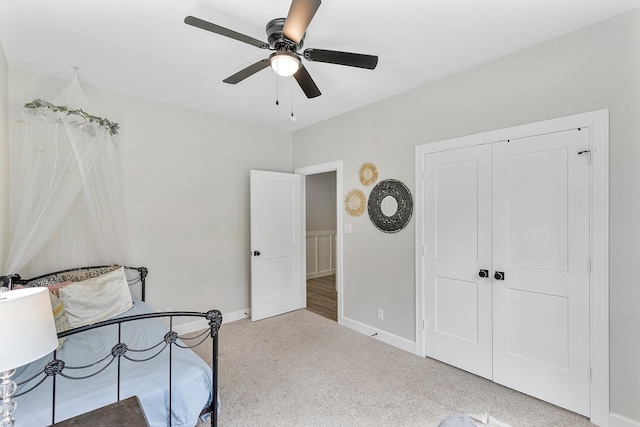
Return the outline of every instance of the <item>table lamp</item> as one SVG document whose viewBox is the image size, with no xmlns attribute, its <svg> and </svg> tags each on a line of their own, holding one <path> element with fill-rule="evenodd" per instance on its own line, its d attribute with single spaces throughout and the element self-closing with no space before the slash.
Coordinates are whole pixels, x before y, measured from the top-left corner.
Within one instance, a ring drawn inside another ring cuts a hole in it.
<svg viewBox="0 0 640 427">
<path fill-rule="evenodd" d="M 0 427 L 14 427 L 14 420 L 11 415 L 16 406 L 16 402 L 11 399 L 16 387 L 16 383 L 10 379 L 18 367 L 23 366 L 48 354 L 57 348 L 58 342 L 48 289 L 35 287 L 14 290 L 0 293 L 0 324 L 2 328 L 2 343 L 0 347 L 0 395 L 2 399 L 0 409 Z"/>
</svg>

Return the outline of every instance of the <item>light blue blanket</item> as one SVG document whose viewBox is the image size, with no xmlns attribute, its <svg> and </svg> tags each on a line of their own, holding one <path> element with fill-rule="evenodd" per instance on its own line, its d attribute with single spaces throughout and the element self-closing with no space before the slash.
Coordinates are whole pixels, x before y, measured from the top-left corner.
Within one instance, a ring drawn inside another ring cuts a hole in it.
<svg viewBox="0 0 640 427">
<path fill-rule="evenodd" d="M 211 401 L 212 372 L 208 365 L 192 351 L 172 346 L 172 426 L 195 426 L 200 413 Z M 169 426 L 168 412 L 169 404 L 169 346 L 159 356 L 144 362 L 134 362 L 121 358 L 121 375 L 120 400 L 137 394 L 151 426 Z M 112 403 L 117 400 L 117 359 L 99 375 L 83 380 L 70 380 L 58 375 L 56 389 L 56 423 L 63 420 Z M 86 369 L 69 369 L 70 366 L 82 366 L 91 364 L 110 354 L 112 348 L 118 341 L 118 329 L 116 324 L 69 336 L 56 357 L 65 362 L 64 374 L 75 377 L 81 377 L 97 370 L 106 363 Z M 17 426 L 47 426 L 51 424 L 52 380 L 50 376 L 43 384 L 25 395 L 16 398 L 18 405 L 13 415 Z M 128 348 L 126 355 L 136 359 L 145 359 L 156 353 L 165 344 L 145 353 L 136 353 L 131 350 L 148 348 L 162 341 L 168 329 L 159 318 L 122 323 L 122 341 Z M 17 370 L 14 380 L 18 383 L 32 376 L 53 359 L 50 355 Z M 121 317 L 151 312 L 150 307 L 143 302 L 136 301 L 131 309 L 117 317 Z M 210 345 L 208 341 L 201 345 Z"/>
</svg>

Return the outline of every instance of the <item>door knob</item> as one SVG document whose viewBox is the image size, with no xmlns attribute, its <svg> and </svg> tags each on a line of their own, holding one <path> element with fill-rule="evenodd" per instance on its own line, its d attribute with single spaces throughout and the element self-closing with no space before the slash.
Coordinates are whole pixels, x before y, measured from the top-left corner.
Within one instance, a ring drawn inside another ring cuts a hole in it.
<svg viewBox="0 0 640 427">
<path fill-rule="evenodd" d="M 488 277 L 489 275 L 489 271 L 485 269 L 481 269 L 479 272 L 479 277 L 484 278 Z"/>
<path fill-rule="evenodd" d="M 258 251 L 254 251 L 253 254 L 255 256 L 260 256 L 261 253 Z"/>
<path fill-rule="evenodd" d="M 503 280 L 505 279 L 505 275 L 504 272 L 498 271 L 496 271 L 494 275 L 494 279 L 497 280 Z"/>
</svg>

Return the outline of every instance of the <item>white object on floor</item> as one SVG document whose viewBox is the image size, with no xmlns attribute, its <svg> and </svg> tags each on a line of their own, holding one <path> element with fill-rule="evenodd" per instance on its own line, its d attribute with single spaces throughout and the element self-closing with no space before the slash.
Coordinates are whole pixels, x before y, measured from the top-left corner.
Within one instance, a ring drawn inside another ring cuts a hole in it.
<svg viewBox="0 0 640 427">
<path fill-rule="evenodd" d="M 502 427 L 511 427 L 511 425 L 500 421 L 496 419 L 490 415 L 486 412 L 481 414 L 468 414 L 479 426 Z"/>
<path fill-rule="evenodd" d="M 437 427 L 511 427 L 511 426 L 496 419 L 486 412 L 479 414 L 455 414 L 448 416 L 439 423 Z"/>
</svg>

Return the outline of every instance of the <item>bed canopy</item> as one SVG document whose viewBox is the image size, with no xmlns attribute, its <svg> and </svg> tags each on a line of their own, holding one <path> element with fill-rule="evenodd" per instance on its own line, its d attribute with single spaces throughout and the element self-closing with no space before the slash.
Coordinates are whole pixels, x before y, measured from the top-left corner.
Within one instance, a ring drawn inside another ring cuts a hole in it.
<svg viewBox="0 0 640 427">
<path fill-rule="evenodd" d="M 67 88 L 52 102 L 37 99 L 26 104 L 19 121 L 19 137 L 10 141 L 10 247 L 6 264 L 7 274 L 22 272 L 32 274 L 79 265 L 120 263 L 127 258 L 125 241 L 126 231 L 123 218 L 117 147 L 112 138 L 118 133 L 118 124 L 97 116 L 82 90 L 76 75 Z"/>
</svg>

